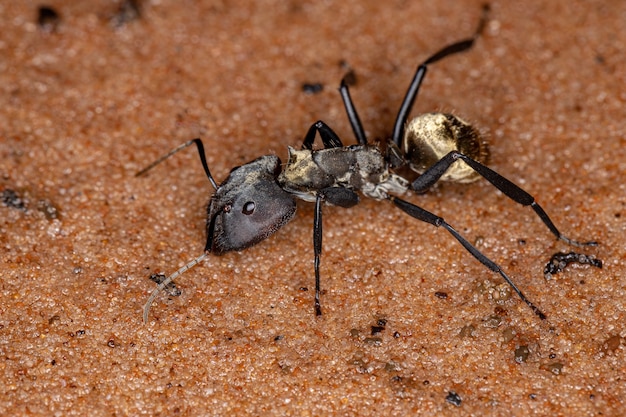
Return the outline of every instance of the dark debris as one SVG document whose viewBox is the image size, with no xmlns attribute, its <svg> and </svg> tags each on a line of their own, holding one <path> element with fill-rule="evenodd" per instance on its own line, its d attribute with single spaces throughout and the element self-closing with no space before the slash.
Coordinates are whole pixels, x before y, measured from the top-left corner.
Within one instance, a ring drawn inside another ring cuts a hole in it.
<svg viewBox="0 0 626 417">
<path fill-rule="evenodd" d="M 303 83 L 302 86 L 302 91 L 306 94 L 310 95 L 317 94 L 323 91 L 324 86 L 320 83 Z"/>
<path fill-rule="evenodd" d="M 526 362 L 529 356 L 530 356 L 530 351 L 527 345 L 521 345 L 516 348 L 514 354 L 514 358 L 516 363 L 521 363 Z"/>
<path fill-rule="evenodd" d="M 183 292 L 177 288 L 174 282 L 170 282 L 169 284 L 165 286 L 164 290 L 169 296 L 176 297 L 180 296 Z M 160 284 L 168 277 L 163 274 L 153 274 L 149 277 L 151 281 Z"/>
<path fill-rule="evenodd" d="M 602 268 L 603 262 L 591 255 L 587 255 L 574 252 L 565 253 L 559 252 L 554 254 L 544 268 L 544 276 L 546 280 L 550 280 L 552 276 L 564 270 L 570 263 L 587 264 L 598 268 Z"/>
<path fill-rule="evenodd" d="M 448 297 L 448 293 L 443 291 L 437 291 L 434 293 L 437 298 L 443 299 L 447 299 Z"/>
<path fill-rule="evenodd" d="M 14 208 L 19 210 L 26 211 L 26 206 L 23 199 L 12 189 L 4 189 L 0 194 L 0 201 L 6 206 L 10 208 Z"/>
<path fill-rule="evenodd" d="M 458 407 L 460 407 L 462 402 L 462 398 L 455 392 L 453 391 L 449 391 L 447 396 L 446 397 L 446 402 L 447 402 L 454 405 Z"/>
<path fill-rule="evenodd" d="M 121 27 L 130 22 L 137 20 L 141 18 L 141 2 L 138 0 L 123 0 L 119 7 L 110 20 L 111 24 L 115 27 Z"/>
<path fill-rule="evenodd" d="M 41 5 L 43 6 L 39 6 L 37 16 L 37 24 L 42 31 L 50 33 L 56 31 L 61 20 L 59 13 L 53 8 L 49 6 Z"/>
</svg>

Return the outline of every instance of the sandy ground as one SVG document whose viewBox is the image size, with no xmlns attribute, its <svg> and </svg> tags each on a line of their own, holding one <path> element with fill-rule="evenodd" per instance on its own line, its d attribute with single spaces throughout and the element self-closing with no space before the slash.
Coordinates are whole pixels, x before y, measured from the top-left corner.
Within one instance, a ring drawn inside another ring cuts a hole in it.
<svg viewBox="0 0 626 417">
<path fill-rule="evenodd" d="M 490 141 L 493 168 L 530 191 L 568 237 L 599 240 L 600 246 L 579 250 L 604 261 L 603 269 L 574 264 L 547 282 L 542 271 L 552 254 L 572 249 L 552 236 L 530 209 L 514 204 L 485 181 L 469 185 L 443 184 L 409 200 L 442 216 L 502 267 L 549 318 L 543 321 L 507 289 L 501 278 L 477 262 L 448 233 L 408 217 L 389 203 L 368 200 L 351 209 L 325 208 L 321 318 L 313 315 L 312 205 L 303 201 L 294 220 L 267 241 L 242 252 L 212 257 L 178 279 L 181 297 L 158 296 L 146 326 L 141 321 L 141 307 L 156 284 L 148 279 L 152 273 L 170 273 L 203 252 L 205 208 L 212 191 L 193 148 L 182 152 L 140 179 L 133 174 L 168 150 L 193 137 L 203 137 L 212 174 L 221 182 L 232 167 L 268 153 L 285 159 L 287 146 L 298 146 L 311 123 L 322 118 L 348 143 L 355 143 L 336 88 L 349 67 L 358 78 L 351 90 L 370 139 L 388 138 L 396 112 L 417 63 L 444 45 L 471 35 L 482 11 L 479 1 L 367 1 L 317 2 L 151 1 L 142 3 L 139 15 L 113 1 L 50 1 L 59 18 L 48 12 L 38 24 L 38 3 L 30 1 L 0 3 L 0 266 L 0 415 L 305 415 L 560 415 L 564 416 L 621 415 L 625 406 L 626 233 L 625 48 L 626 2 L 570 1 L 492 2 L 490 22 L 472 50 L 432 65 L 413 112 L 453 111 L 478 126 Z M 315 94 L 306 93 L 305 83 L 324 87 Z"/>
</svg>

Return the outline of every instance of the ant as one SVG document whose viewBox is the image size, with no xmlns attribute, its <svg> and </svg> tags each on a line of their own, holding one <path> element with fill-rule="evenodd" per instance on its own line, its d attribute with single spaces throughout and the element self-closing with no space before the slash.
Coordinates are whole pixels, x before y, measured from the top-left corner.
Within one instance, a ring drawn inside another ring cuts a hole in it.
<svg viewBox="0 0 626 417">
<path fill-rule="evenodd" d="M 413 218 L 447 230 L 468 252 L 489 269 L 499 274 L 540 319 L 546 319 L 545 314 L 527 298 L 500 266 L 482 253 L 442 218 L 396 196 L 410 190 L 421 194 L 439 180 L 469 183 L 483 177 L 509 198 L 523 206 L 530 206 L 556 238 L 574 246 L 598 245 L 593 241 L 580 243 L 561 234 L 547 214 L 531 195 L 485 165 L 489 155 L 487 146 L 476 129 L 458 117 L 443 113 L 421 114 L 407 124 L 407 119 L 425 75 L 428 66 L 448 56 L 469 50 L 484 29 L 489 8 L 485 5 L 478 29 L 472 37 L 449 45 L 435 53 L 418 66 L 401 106 L 385 153 L 377 146 L 369 144 L 349 92 L 347 76 L 342 79 L 339 89 L 357 144 L 344 146 L 337 134 L 323 121 L 318 121 L 309 128 L 300 151 L 288 146 L 288 161 L 284 166 L 276 155 L 266 155 L 232 169 L 226 179 L 218 185 L 210 173 L 201 139 L 197 138 L 182 144 L 135 175 L 140 176 L 164 160 L 192 144 L 196 145 L 205 172 L 215 191 L 208 204 L 206 225 L 207 241 L 203 253 L 160 282 L 143 307 L 143 320 L 147 323 L 150 308 L 156 296 L 181 274 L 201 262 L 211 253 L 218 255 L 231 251 L 240 251 L 265 240 L 292 219 L 296 210 L 296 198 L 315 203 L 313 229 L 315 288 L 314 310 L 317 317 L 322 314 L 320 299 L 320 258 L 322 250 L 322 205 L 327 204 L 348 208 L 359 203 L 359 191 L 363 196 L 379 200 L 388 200 Z M 397 174 L 396 169 L 407 166 L 421 175 L 412 182 Z M 313 143 L 318 132 L 325 149 L 313 150 Z"/>
</svg>

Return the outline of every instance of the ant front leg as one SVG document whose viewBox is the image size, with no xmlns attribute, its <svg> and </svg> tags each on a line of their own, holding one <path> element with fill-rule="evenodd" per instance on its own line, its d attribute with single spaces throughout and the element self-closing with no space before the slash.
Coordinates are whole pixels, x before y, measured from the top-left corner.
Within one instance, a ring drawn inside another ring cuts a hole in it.
<svg viewBox="0 0 626 417">
<path fill-rule="evenodd" d="M 527 298 L 513 282 L 509 276 L 502 270 L 500 266 L 486 256 L 475 247 L 453 228 L 442 218 L 419 207 L 396 197 L 390 195 L 389 199 L 399 208 L 412 217 L 422 221 L 433 225 L 437 227 L 443 227 L 459 241 L 463 247 L 475 257 L 479 261 L 489 269 L 501 275 L 504 279 L 518 295 L 522 301 L 526 303 L 540 319 L 545 320 L 546 318 L 545 314 Z"/>
<path fill-rule="evenodd" d="M 579 247 L 584 246 L 594 246 L 598 244 L 595 241 L 583 242 L 576 241 L 564 236 L 556 227 L 542 207 L 535 201 L 534 197 L 512 182 L 486 166 L 471 158 L 459 152 L 453 151 L 445 156 L 440 160 L 429 168 L 412 183 L 411 188 L 415 191 L 419 193 L 424 191 L 433 185 L 450 167 L 457 159 L 461 159 L 476 172 L 487 180 L 505 195 L 514 201 L 524 206 L 531 206 L 542 221 L 557 238 L 571 245 Z"/>
<path fill-rule="evenodd" d="M 325 148 L 332 148 L 343 147 L 343 144 L 337 134 L 323 121 L 319 120 L 311 125 L 307 133 L 303 142 L 302 149 L 311 150 L 313 149 L 313 145 L 317 132 L 319 132 L 321 138 Z"/>
<path fill-rule="evenodd" d="M 322 207 L 323 197 L 321 193 L 317 194 L 315 203 L 314 224 L 313 236 L 314 256 L 315 282 L 315 296 L 314 307 L 316 316 L 322 315 L 320 300 L 320 294 L 321 290 L 320 285 L 320 259 L 322 248 Z"/>
<path fill-rule="evenodd" d="M 320 190 L 317 194 L 315 204 L 313 235 L 314 257 L 315 281 L 315 302 L 314 304 L 316 317 L 322 315 L 320 299 L 321 288 L 320 279 L 320 261 L 322 249 L 323 228 L 322 217 L 322 204 L 326 202 L 335 206 L 346 208 L 352 207 L 359 202 L 359 197 L 354 191 L 347 188 L 339 187 L 331 187 Z"/>
</svg>

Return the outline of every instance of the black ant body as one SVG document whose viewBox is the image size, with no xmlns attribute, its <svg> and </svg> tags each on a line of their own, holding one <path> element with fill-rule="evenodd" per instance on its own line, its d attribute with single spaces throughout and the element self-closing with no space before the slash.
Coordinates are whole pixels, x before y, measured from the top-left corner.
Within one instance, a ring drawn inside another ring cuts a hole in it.
<svg viewBox="0 0 626 417">
<path fill-rule="evenodd" d="M 201 139 L 194 139 L 173 150 L 137 174 L 141 175 L 173 154 L 193 144 L 197 146 L 204 170 L 215 190 L 207 209 L 207 240 L 204 253 L 184 266 L 161 282 L 148 299 L 143 309 L 143 321 L 147 322 L 150 307 L 157 295 L 177 277 L 206 258 L 210 252 L 217 255 L 247 248 L 267 238 L 292 219 L 295 213 L 297 198 L 315 203 L 313 239 L 315 280 L 315 315 L 321 315 L 320 296 L 320 257 L 322 249 L 322 207 L 323 203 L 350 208 L 359 202 L 358 192 L 367 197 L 389 201 L 414 218 L 447 230 L 481 263 L 501 276 L 528 306 L 543 320 L 547 317 L 521 291 L 498 265 L 483 254 L 442 218 L 398 197 L 409 189 L 418 193 L 426 190 L 439 180 L 470 182 L 482 177 L 511 199 L 524 206 L 531 206 L 542 221 L 557 238 L 575 246 L 596 245 L 596 241 L 580 243 L 563 236 L 532 196 L 485 165 L 489 155 L 487 147 L 475 128 L 452 114 L 434 113 L 420 115 L 407 124 L 407 119 L 429 65 L 447 56 L 470 49 L 485 25 L 487 8 L 473 37 L 447 46 L 419 65 L 398 113 L 392 136 L 384 153 L 376 146 L 369 144 L 350 96 L 345 76 L 341 83 L 340 92 L 358 144 L 345 146 L 331 128 L 321 121 L 314 123 L 307 132 L 301 150 L 289 147 L 289 157 L 285 166 L 276 155 L 263 156 L 231 170 L 229 176 L 218 186 L 209 170 Z M 393 171 L 405 164 L 421 175 L 412 183 Z M 314 139 L 318 131 L 325 149 L 313 150 Z"/>
</svg>

